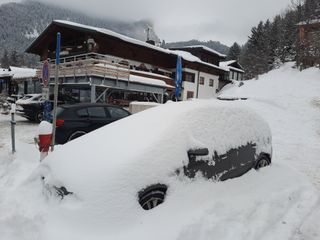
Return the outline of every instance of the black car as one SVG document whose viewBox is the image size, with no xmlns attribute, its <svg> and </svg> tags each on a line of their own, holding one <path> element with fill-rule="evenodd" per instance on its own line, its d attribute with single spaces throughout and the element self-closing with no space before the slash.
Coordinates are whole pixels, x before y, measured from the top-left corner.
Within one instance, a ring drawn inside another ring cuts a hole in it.
<svg viewBox="0 0 320 240">
<path fill-rule="evenodd" d="M 17 103 L 16 113 L 21 116 L 26 118 L 31 121 L 41 122 L 43 119 L 43 115 L 45 100 L 41 98 L 34 101 L 26 102 Z M 80 102 L 76 99 L 68 95 L 63 94 L 59 94 L 58 97 L 58 105 L 65 104 L 72 104 Z M 49 100 L 51 104 L 51 109 L 52 109 L 54 97 L 52 93 L 49 97 Z"/>
<path fill-rule="evenodd" d="M 103 126 L 125 117 L 131 115 L 129 112 L 122 108 L 117 106 L 110 105 L 98 103 L 79 103 L 81 104 L 67 105 L 62 105 L 58 107 L 57 112 L 56 133 L 55 144 L 63 144 L 74 139 Z"/>
</svg>

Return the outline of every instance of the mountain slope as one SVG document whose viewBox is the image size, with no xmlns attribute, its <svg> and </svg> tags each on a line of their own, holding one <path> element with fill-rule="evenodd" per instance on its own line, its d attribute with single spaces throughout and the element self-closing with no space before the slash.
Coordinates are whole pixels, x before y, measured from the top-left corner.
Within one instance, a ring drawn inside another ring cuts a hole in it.
<svg viewBox="0 0 320 240">
<path fill-rule="evenodd" d="M 1 58 L 5 49 L 9 52 L 14 50 L 21 54 L 35 38 L 55 19 L 68 20 L 80 23 L 99 27 L 106 28 L 131 37 L 145 41 L 146 39 L 146 35 L 145 30 L 150 23 L 146 21 L 141 21 L 130 23 L 111 20 L 100 19 L 87 16 L 84 14 L 54 6 L 49 5 L 34 1 L 28 1 L 20 3 L 8 3 L 0 6 L 0 54 Z M 158 41 L 158 38 L 153 32 L 151 37 Z"/>
</svg>

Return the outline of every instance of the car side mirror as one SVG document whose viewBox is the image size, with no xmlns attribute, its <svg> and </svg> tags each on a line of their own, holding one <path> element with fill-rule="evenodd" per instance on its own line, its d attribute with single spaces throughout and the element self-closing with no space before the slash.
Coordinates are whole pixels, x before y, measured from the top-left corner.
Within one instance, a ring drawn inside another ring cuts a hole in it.
<svg viewBox="0 0 320 240">
<path fill-rule="evenodd" d="M 191 156 L 205 156 L 209 154 L 209 152 L 208 148 L 198 148 L 196 149 L 191 149 L 188 151 L 188 155 Z"/>
</svg>

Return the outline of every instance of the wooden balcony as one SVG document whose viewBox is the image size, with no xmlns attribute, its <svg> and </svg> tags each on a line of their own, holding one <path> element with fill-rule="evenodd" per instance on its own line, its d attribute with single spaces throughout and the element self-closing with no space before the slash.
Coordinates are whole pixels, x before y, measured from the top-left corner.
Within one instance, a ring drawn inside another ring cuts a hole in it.
<svg viewBox="0 0 320 240">
<path fill-rule="evenodd" d="M 59 68 L 59 78 L 73 77 L 74 78 L 82 76 L 84 77 L 95 76 L 111 79 L 124 80 L 128 81 L 130 75 L 130 71 L 129 66 L 125 64 L 127 62 L 119 58 L 111 57 L 107 55 L 93 54 L 84 54 L 82 55 L 73 56 L 71 57 L 61 58 Z M 50 60 L 49 65 L 50 79 L 54 78 L 55 68 L 55 60 Z M 42 62 L 41 66 L 37 70 L 37 77 L 42 78 Z"/>
</svg>

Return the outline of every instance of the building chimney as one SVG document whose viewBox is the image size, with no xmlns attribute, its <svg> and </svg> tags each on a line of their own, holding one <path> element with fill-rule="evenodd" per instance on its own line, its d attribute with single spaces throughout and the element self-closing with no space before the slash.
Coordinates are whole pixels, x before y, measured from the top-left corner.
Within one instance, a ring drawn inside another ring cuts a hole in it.
<svg viewBox="0 0 320 240">
<path fill-rule="evenodd" d="M 150 40 L 150 39 L 146 41 L 148 43 L 155 46 L 155 41 L 154 40 Z"/>
</svg>

